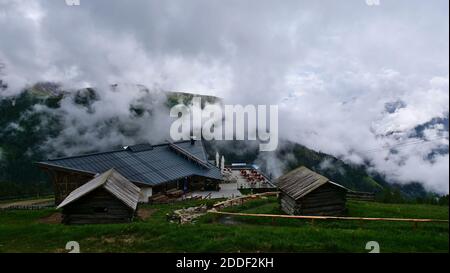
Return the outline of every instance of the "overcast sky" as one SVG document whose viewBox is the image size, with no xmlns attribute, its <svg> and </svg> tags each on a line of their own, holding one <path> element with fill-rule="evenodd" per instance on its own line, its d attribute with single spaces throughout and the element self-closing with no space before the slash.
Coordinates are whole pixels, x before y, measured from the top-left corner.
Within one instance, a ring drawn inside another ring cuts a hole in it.
<svg viewBox="0 0 450 273">
<path fill-rule="evenodd" d="M 278 104 L 280 108 L 280 133 L 282 137 L 357 163 L 369 160 L 375 170 L 380 171 L 399 182 L 418 180 L 429 189 L 448 193 L 449 181 L 449 153 L 434 157 L 431 161 L 425 158 L 432 149 L 448 146 L 448 131 L 441 124 L 428 128 L 426 133 L 431 142 L 403 147 L 395 154 L 390 154 L 385 147 L 413 140 L 412 129 L 437 117 L 449 117 L 449 0 L 381 0 L 378 6 L 368 5 L 365 0 L 329 1 L 208 0 L 198 1 L 81 0 L 81 6 L 67 6 L 64 0 L 0 0 L 0 61 L 6 64 L 5 79 L 10 87 L 5 95 L 15 93 L 25 85 L 39 81 L 56 81 L 72 87 L 98 86 L 110 83 L 138 83 L 167 90 L 201 93 L 220 96 L 230 103 Z M 385 108 L 388 103 L 400 106 L 393 110 Z"/>
</svg>

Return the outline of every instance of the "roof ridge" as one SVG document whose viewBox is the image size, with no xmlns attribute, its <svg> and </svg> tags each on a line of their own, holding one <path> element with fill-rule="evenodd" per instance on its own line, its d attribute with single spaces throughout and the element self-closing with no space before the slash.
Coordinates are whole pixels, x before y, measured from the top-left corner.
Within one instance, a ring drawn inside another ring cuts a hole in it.
<svg viewBox="0 0 450 273">
<path fill-rule="evenodd" d="M 308 194 L 318 188 L 328 183 L 335 185 L 347 190 L 346 188 L 332 181 L 327 177 L 324 176 L 317 172 L 310 169 L 305 166 L 301 166 L 297 168 L 282 176 L 277 180 L 280 190 L 285 192 L 290 195 L 296 200 Z"/>
<path fill-rule="evenodd" d="M 113 150 L 107 151 L 97 152 L 82 154 L 78 155 L 61 157 L 57 158 L 53 158 L 45 160 L 46 161 L 54 161 L 68 159 L 78 158 L 96 155 L 106 154 L 119 152 L 128 151 L 125 149 L 116 149 L 118 150 Z M 155 147 L 167 146 L 171 143 L 167 142 L 163 142 L 165 143 L 161 143 L 153 145 L 151 146 Z M 180 140 L 182 141 L 172 142 L 176 144 L 188 142 L 191 140 Z M 150 144 L 148 143 L 138 143 L 136 144 L 123 146 L 126 147 L 138 145 L 145 144 Z"/>
<path fill-rule="evenodd" d="M 57 209 L 64 207 L 64 206 L 77 200 L 86 194 L 91 192 L 105 185 L 108 179 L 115 170 L 112 168 L 107 171 L 93 178 L 93 179 L 82 185 L 70 192 L 68 196 L 58 205 Z M 79 192 L 84 190 L 86 188 L 90 188 L 88 187 L 95 182 L 99 183 L 81 195 L 72 199 L 69 198 L 74 195 L 75 195 Z M 100 179 L 101 177 L 101 181 L 95 181 L 96 179 Z"/>
<path fill-rule="evenodd" d="M 189 176 L 197 175 L 219 180 L 223 179 L 219 168 L 207 161 L 205 147 L 202 142 L 198 142 L 194 145 L 190 144 L 190 140 L 171 142 L 160 144 L 153 149 L 140 152 L 134 152 L 126 150 L 112 151 L 105 153 L 88 154 L 57 160 L 38 162 L 34 164 L 44 169 L 52 169 L 64 171 L 71 171 L 88 174 L 92 176 L 105 172 L 110 169 L 114 168 L 130 181 L 134 183 L 153 186 L 168 182 L 173 181 Z M 176 150 L 171 148 L 176 146 Z"/>
<path fill-rule="evenodd" d="M 91 156 L 96 155 L 106 154 L 118 152 L 124 151 L 126 150 L 122 149 L 120 150 L 115 150 L 99 152 L 83 154 L 80 155 L 70 156 L 55 158 L 45 160 L 44 162 L 47 161 L 52 162 L 50 161 L 54 161 L 68 159 L 78 158 Z"/>
<path fill-rule="evenodd" d="M 180 146 L 174 143 L 169 143 L 169 147 L 177 153 L 181 153 L 183 156 L 187 157 L 188 160 L 192 160 L 194 161 L 202 167 L 209 169 L 210 168 L 207 164 L 211 164 L 203 160 L 194 154 Z"/>
</svg>

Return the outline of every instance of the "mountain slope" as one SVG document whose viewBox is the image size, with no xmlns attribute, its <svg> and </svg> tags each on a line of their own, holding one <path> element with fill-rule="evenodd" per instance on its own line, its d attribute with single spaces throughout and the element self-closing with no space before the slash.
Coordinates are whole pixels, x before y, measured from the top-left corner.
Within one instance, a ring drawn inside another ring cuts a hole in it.
<svg viewBox="0 0 450 273">
<path fill-rule="evenodd" d="M 138 99 L 129 101 L 128 111 L 121 113 L 114 109 L 110 112 L 98 112 L 100 107 L 107 107 L 108 104 L 97 104 L 102 100 L 108 99 L 108 93 L 102 94 L 90 88 L 68 92 L 61 90 L 58 85 L 50 83 L 40 83 L 25 90 L 16 97 L 0 97 L 0 196 L 17 195 L 48 191 L 52 188 L 46 176 L 31 163 L 52 157 L 99 151 L 138 143 L 144 141 L 148 135 L 154 135 L 160 125 L 151 118 L 179 102 L 189 103 L 192 99 L 194 94 L 172 92 L 163 92 L 160 106 L 156 104 L 154 94 L 144 87 L 140 86 L 138 92 Z M 301 165 L 308 167 L 351 189 L 381 193 L 387 192 L 400 192 L 402 196 L 409 198 L 425 198 L 429 195 L 420 184 L 414 183 L 406 186 L 392 185 L 380 174 L 369 173 L 365 166 L 352 165 L 332 156 L 311 150 L 297 143 L 281 142 L 278 150 L 273 153 L 258 153 L 258 143 L 247 141 L 229 141 L 219 142 L 204 142 L 210 157 L 214 159 L 216 151 L 225 156 L 228 162 L 255 162 L 267 173 L 275 177 L 280 175 Z M 202 96 L 203 102 L 217 102 L 219 98 Z M 71 119 L 72 115 L 81 115 L 80 119 Z M 84 120 L 89 118 L 89 123 L 83 124 Z"/>
</svg>

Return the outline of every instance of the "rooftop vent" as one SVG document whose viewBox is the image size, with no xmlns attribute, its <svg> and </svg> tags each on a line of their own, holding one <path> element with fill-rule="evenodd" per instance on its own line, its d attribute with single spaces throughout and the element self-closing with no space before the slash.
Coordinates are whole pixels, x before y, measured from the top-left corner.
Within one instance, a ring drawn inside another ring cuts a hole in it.
<svg viewBox="0 0 450 273">
<path fill-rule="evenodd" d="M 195 145 L 196 139 L 196 137 L 195 136 L 191 136 L 190 140 L 190 144 L 193 145 Z"/>
<path fill-rule="evenodd" d="M 153 146 L 151 144 L 147 143 L 145 144 L 140 144 L 129 146 L 125 149 L 133 152 L 140 152 L 150 150 L 154 149 L 153 148 Z"/>
</svg>

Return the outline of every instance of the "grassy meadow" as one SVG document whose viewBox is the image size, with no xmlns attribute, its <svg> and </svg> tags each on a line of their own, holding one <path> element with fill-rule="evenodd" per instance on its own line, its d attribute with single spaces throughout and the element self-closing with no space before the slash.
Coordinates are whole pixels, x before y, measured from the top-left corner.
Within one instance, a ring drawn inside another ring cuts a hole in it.
<svg viewBox="0 0 450 273">
<path fill-rule="evenodd" d="M 210 206 L 215 200 L 207 201 L 192 201 L 163 205 L 145 205 L 141 206 L 148 214 L 146 219 L 137 219 L 131 224 L 114 224 L 67 226 L 50 221 L 56 210 L 52 209 L 29 211 L 0 211 L 0 252 L 67 252 L 65 246 L 68 241 L 79 241 L 81 252 L 369 252 L 365 248 L 367 241 L 378 241 L 381 252 L 448 252 L 449 240 L 449 223 L 419 223 L 417 227 L 410 223 L 343 221 L 315 221 L 292 219 L 279 219 L 248 217 L 234 217 L 209 214 L 200 217 L 195 223 L 183 225 L 169 222 L 166 216 L 176 209 L 198 205 L 207 202 Z M 448 219 L 448 206 L 398 204 L 390 204 L 348 201 L 349 216 Z M 274 198 L 249 201 L 241 206 L 224 209 L 233 212 L 281 214 L 278 204 Z"/>
</svg>

